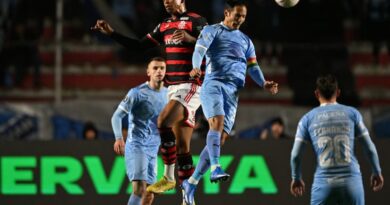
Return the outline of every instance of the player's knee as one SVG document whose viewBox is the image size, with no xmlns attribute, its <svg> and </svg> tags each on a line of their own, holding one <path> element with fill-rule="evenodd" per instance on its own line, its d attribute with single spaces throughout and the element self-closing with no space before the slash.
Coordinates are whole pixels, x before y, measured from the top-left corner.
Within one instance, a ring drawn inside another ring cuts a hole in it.
<svg viewBox="0 0 390 205">
<path fill-rule="evenodd" d="M 208 120 L 210 128 L 210 129 L 222 132 L 224 125 L 224 117 L 222 116 L 215 116 L 217 117 L 213 117 Z"/>
<path fill-rule="evenodd" d="M 133 194 L 138 195 L 136 196 L 142 197 L 146 191 L 146 185 L 145 187 L 142 183 L 138 183 L 135 185 L 133 185 Z"/>
<path fill-rule="evenodd" d="M 142 197 L 143 199 L 143 203 L 141 204 L 152 204 L 152 203 L 154 199 L 154 194 L 150 192 L 146 191 L 145 191 Z"/>
<path fill-rule="evenodd" d="M 164 115 L 159 114 L 161 115 L 158 117 L 157 124 L 158 128 L 164 128 L 169 127 L 169 126 L 167 122 L 167 117 Z"/>
</svg>

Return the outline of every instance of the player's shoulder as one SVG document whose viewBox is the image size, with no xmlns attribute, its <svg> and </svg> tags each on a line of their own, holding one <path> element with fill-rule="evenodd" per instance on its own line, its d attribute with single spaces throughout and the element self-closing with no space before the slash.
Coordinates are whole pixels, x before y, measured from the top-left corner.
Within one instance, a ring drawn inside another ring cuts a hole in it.
<svg viewBox="0 0 390 205">
<path fill-rule="evenodd" d="M 361 115 L 359 110 L 356 108 L 355 107 L 341 104 L 337 104 L 341 107 L 349 114 L 350 114 L 350 116 L 356 117 L 360 115 Z"/>
<path fill-rule="evenodd" d="M 203 18 L 205 18 L 200 15 L 194 12 L 189 12 L 185 14 L 187 15 L 185 16 L 187 16 L 191 17 L 195 19 Z"/>
<path fill-rule="evenodd" d="M 203 30 L 206 32 L 210 32 L 218 30 L 222 28 L 222 25 L 220 24 L 211 24 L 213 25 L 208 25 L 204 26 Z"/>
<path fill-rule="evenodd" d="M 137 94 L 140 90 L 146 89 L 148 87 L 147 84 L 148 83 L 143 83 L 139 85 L 134 87 L 129 90 L 129 94 L 131 91 L 133 94 Z"/>
</svg>

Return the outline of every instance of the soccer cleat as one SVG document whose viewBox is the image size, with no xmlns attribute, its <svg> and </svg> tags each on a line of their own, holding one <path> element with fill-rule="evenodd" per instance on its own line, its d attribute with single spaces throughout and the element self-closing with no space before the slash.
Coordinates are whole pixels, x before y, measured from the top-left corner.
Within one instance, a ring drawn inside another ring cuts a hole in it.
<svg viewBox="0 0 390 205">
<path fill-rule="evenodd" d="M 182 190 L 183 194 L 184 205 L 195 205 L 194 198 L 195 191 L 196 189 L 196 185 L 189 183 L 188 180 L 184 180 L 181 185 Z"/>
<path fill-rule="evenodd" d="M 220 166 L 217 166 L 215 170 L 211 172 L 210 179 L 211 182 L 214 183 L 227 181 L 229 179 L 230 175 L 224 172 Z"/>
<path fill-rule="evenodd" d="M 182 190 L 182 197 L 183 195 L 182 205 L 187 205 L 187 203 L 185 201 L 184 197 L 185 193 L 183 189 Z M 194 200 L 192 205 L 196 205 L 195 201 Z"/>
<path fill-rule="evenodd" d="M 176 187 L 176 181 L 168 181 L 166 177 L 165 176 L 162 178 L 157 182 L 152 185 L 151 185 L 147 187 L 147 191 L 150 192 L 157 194 L 160 194 L 170 190 Z"/>
</svg>

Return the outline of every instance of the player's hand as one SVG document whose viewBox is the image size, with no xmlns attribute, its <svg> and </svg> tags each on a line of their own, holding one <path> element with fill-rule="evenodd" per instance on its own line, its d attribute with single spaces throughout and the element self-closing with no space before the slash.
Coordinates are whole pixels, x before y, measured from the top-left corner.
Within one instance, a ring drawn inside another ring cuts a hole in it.
<svg viewBox="0 0 390 205">
<path fill-rule="evenodd" d="M 293 196 L 298 197 L 302 196 L 305 191 L 305 184 L 303 180 L 292 180 L 290 187 L 290 191 Z"/>
<path fill-rule="evenodd" d="M 106 35 L 111 35 L 114 31 L 112 27 L 104 20 L 98 19 L 94 27 L 91 27 L 91 30 L 94 31 L 98 31 Z"/>
<path fill-rule="evenodd" d="M 277 94 L 278 92 L 278 83 L 277 83 L 273 81 L 265 81 L 264 85 L 264 89 L 266 89 L 273 95 Z"/>
<path fill-rule="evenodd" d="M 200 69 L 198 68 L 193 68 L 190 73 L 190 77 L 193 78 L 200 78 L 202 73 Z"/>
<path fill-rule="evenodd" d="M 377 175 L 373 174 L 371 177 L 371 186 L 373 190 L 373 191 L 377 192 L 375 191 L 380 191 L 382 188 L 384 184 L 384 179 L 382 175 L 382 174 Z"/>
<path fill-rule="evenodd" d="M 185 42 L 192 43 L 196 42 L 196 38 L 193 37 L 184 30 L 175 30 L 174 34 L 173 32 L 172 38 L 173 42 L 178 43 Z"/>
<path fill-rule="evenodd" d="M 119 155 L 123 155 L 124 153 L 125 144 L 123 139 L 119 139 L 115 141 L 114 145 L 114 149 L 115 153 L 117 153 Z"/>
</svg>

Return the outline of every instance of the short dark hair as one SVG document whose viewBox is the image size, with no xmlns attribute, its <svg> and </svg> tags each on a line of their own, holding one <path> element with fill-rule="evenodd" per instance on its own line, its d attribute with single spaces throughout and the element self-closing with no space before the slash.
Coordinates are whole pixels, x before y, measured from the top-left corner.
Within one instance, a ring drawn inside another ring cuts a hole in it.
<svg viewBox="0 0 390 205">
<path fill-rule="evenodd" d="M 281 117 L 277 117 L 273 119 L 272 118 L 271 123 L 272 125 L 276 123 L 276 124 L 280 124 L 278 125 L 284 126 L 284 123 L 282 118 Z"/>
<path fill-rule="evenodd" d="M 148 61 L 149 63 L 153 61 L 165 62 L 166 60 L 162 57 L 161 57 L 157 56 L 159 57 L 154 57 L 152 58 Z"/>
<path fill-rule="evenodd" d="M 333 94 L 334 95 L 338 88 L 338 83 L 336 77 L 330 74 L 325 74 L 327 75 L 322 75 L 317 78 L 316 85 L 317 90 L 319 91 L 321 96 L 328 100 L 332 98 Z"/>
<path fill-rule="evenodd" d="M 226 0 L 225 6 L 225 10 L 230 10 L 234 8 L 236 6 L 243 6 L 247 7 L 247 4 L 245 0 Z"/>
</svg>

